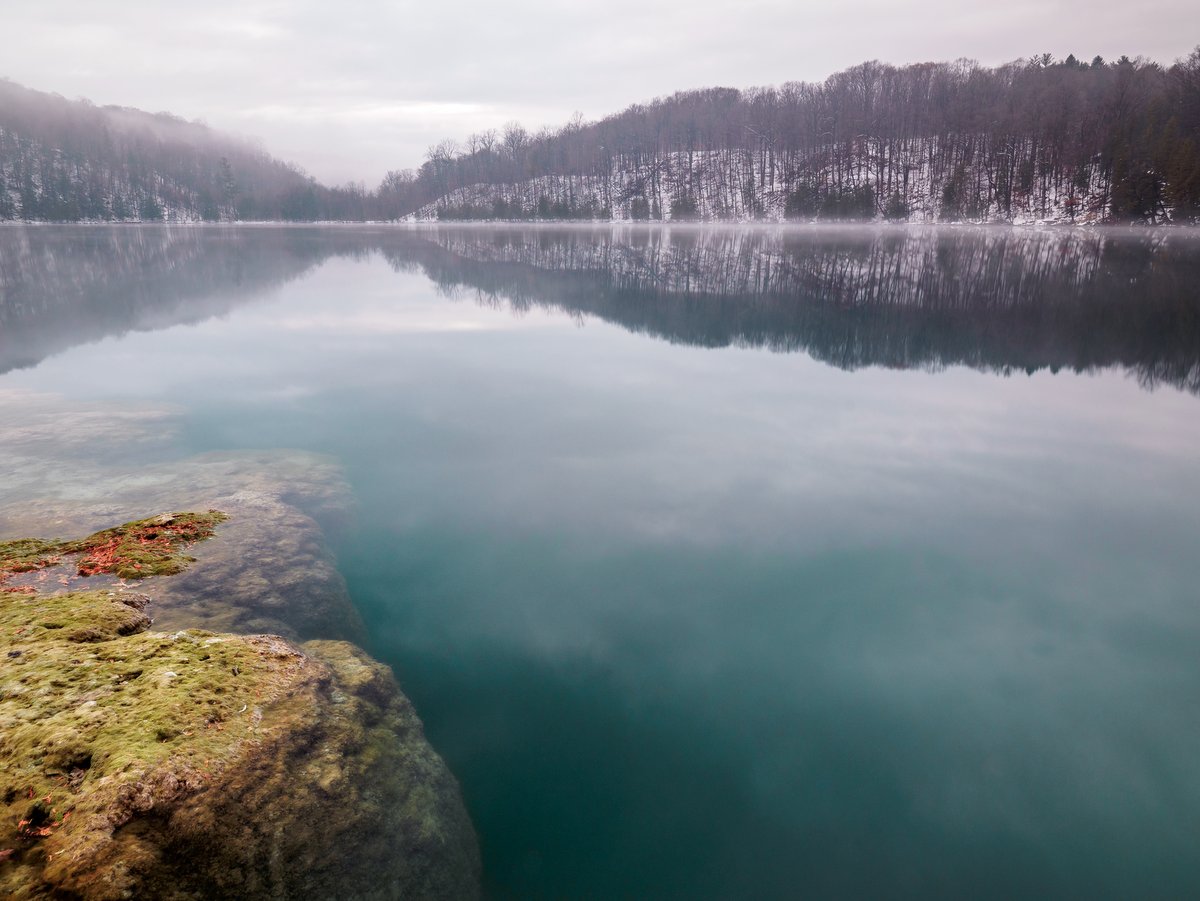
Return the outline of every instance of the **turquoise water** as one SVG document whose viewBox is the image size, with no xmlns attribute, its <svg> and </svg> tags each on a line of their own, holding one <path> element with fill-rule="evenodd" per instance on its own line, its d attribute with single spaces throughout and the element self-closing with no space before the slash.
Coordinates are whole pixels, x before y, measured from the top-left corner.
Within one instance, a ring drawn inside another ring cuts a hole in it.
<svg viewBox="0 0 1200 901">
<path fill-rule="evenodd" d="M 506 897 L 844 897 L 1183 896 L 1200 890 L 1200 552 L 1200 296 L 1200 241 L 1187 233 L 995 232 L 987 230 L 421 229 L 61 229 L 1 230 L 0 396 L 35 391 L 89 401 L 171 405 L 184 425 L 177 452 L 290 446 L 332 454 L 342 463 L 358 504 L 352 524 L 335 535 L 339 566 L 368 625 L 371 652 L 390 663 L 460 782 L 481 838 L 488 894 Z"/>
</svg>

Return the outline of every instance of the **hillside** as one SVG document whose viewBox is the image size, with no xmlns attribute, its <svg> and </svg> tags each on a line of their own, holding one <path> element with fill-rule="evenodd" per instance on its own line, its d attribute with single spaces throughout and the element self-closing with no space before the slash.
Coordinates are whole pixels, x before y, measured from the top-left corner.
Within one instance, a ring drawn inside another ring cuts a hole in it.
<svg viewBox="0 0 1200 901">
<path fill-rule="evenodd" d="M 519 126 L 471 136 L 462 148 L 448 141 L 433 148 L 419 172 L 395 181 L 394 189 L 415 199 L 416 218 L 821 220 L 860 219 L 979 221 L 1145 222 L 1194 221 L 1200 213 L 1200 49 L 1168 68 L 1143 60 L 1053 60 L 1047 55 L 990 69 L 968 61 L 896 67 L 872 61 L 833 75 L 821 84 L 795 83 L 743 91 L 722 88 L 675 94 L 589 124 L 577 120 L 557 131 L 531 135 Z"/>
<path fill-rule="evenodd" d="M 869 61 L 815 83 L 790 82 L 778 87 L 687 91 L 635 106 L 592 123 L 578 117 L 559 129 L 532 133 L 517 123 L 432 146 L 419 169 L 391 171 L 375 190 L 327 187 L 247 142 L 175 117 L 63 99 L 0 80 L 0 220 L 167 220 L 171 221 L 469 219 L 534 220 L 839 220 L 1190 223 L 1200 218 L 1200 48 L 1168 67 L 1140 59 L 1053 60 L 1049 54 L 992 68 L 969 61 L 894 66 Z"/>
<path fill-rule="evenodd" d="M 217 221 L 239 219 L 314 219 L 320 214 L 319 197 L 325 191 L 296 167 L 280 162 L 250 143 L 165 113 L 154 114 L 114 106 L 98 107 L 85 100 L 72 101 L 0 79 L 0 218 L 51 221 L 122 220 Z"/>
</svg>

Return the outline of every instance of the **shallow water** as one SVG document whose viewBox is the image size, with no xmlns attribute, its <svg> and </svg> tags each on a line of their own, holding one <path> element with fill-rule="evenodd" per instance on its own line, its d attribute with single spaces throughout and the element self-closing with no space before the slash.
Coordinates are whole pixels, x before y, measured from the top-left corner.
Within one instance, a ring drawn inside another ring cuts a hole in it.
<svg viewBox="0 0 1200 901">
<path fill-rule="evenodd" d="M 171 424 L 149 450 L 131 451 L 102 429 L 61 452 L 126 477 L 142 454 L 181 458 L 203 451 L 290 448 L 329 454 L 341 462 L 357 502 L 352 524 L 335 534 L 340 569 L 367 624 L 370 651 L 392 664 L 462 786 L 482 842 L 488 892 L 495 897 L 1092 896 L 1181 896 L 1200 890 L 1200 597 L 1200 296 L 1200 240 L 1188 233 L 1016 232 L 981 229 L 51 228 L 0 229 L 0 452 L 21 442 L 32 394 L 111 422 L 109 411 L 164 411 Z M 52 491 L 28 465 L 0 479 L 10 499 Z"/>
</svg>

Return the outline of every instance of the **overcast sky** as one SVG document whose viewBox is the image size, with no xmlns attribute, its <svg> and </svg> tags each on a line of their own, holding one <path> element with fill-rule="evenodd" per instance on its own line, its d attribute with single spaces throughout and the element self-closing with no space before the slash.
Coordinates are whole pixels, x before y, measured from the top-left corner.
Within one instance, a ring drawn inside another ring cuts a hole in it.
<svg viewBox="0 0 1200 901">
<path fill-rule="evenodd" d="M 360 180 L 373 187 L 388 169 L 419 166 L 429 144 L 518 119 L 531 128 L 562 123 L 576 110 L 591 119 L 675 90 L 716 85 L 739 87 L 818 79 L 868 58 L 898 63 L 971 57 L 991 65 L 1042 52 L 1079 57 L 1141 55 L 1166 63 L 1189 52 L 1200 38 L 1196 0 L 1010 0 L 978 4 L 959 0 L 846 0 L 837 4 L 805 0 L 548 2 L 544 0 L 388 2 L 359 0 L 208 0 L 197 2 L 62 0 L 6 1 L 0 15 L 5 37 L 0 74 L 30 87 L 93 100 L 173 113 L 261 139 L 267 149 L 330 183 Z"/>
</svg>

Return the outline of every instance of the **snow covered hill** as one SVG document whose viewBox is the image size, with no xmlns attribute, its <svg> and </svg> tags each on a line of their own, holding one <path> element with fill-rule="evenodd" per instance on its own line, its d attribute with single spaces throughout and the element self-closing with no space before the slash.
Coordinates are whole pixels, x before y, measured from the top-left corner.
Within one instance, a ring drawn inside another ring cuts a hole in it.
<svg viewBox="0 0 1200 901">
<path fill-rule="evenodd" d="M 1099 163 L 1070 173 L 1039 161 L 1007 184 L 995 175 L 994 158 L 1014 151 L 989 149 L 984 135 L 967 139 L 976 150 L 962 159 L 957 140 L 949 150 L 936 138 L 889 142 L 864 140 L 851 149 L 849 163 L 834 148 L 782 158 L 745 150 L 676 152 L 644 161 L 618 157 L 607 177 L 591 175 L 546 175 L 516 183 L 468 185 L 454 190 L 415 211 L 412 219 L 569 219 L 751 221 L 870 219 L 919 222 L 939 221 L 1092 223 L 1108 217 L 1113 182 Z M 1023 147 L 1017 151 L 1036 160 L 1036 148 Z"/>
</svg>

